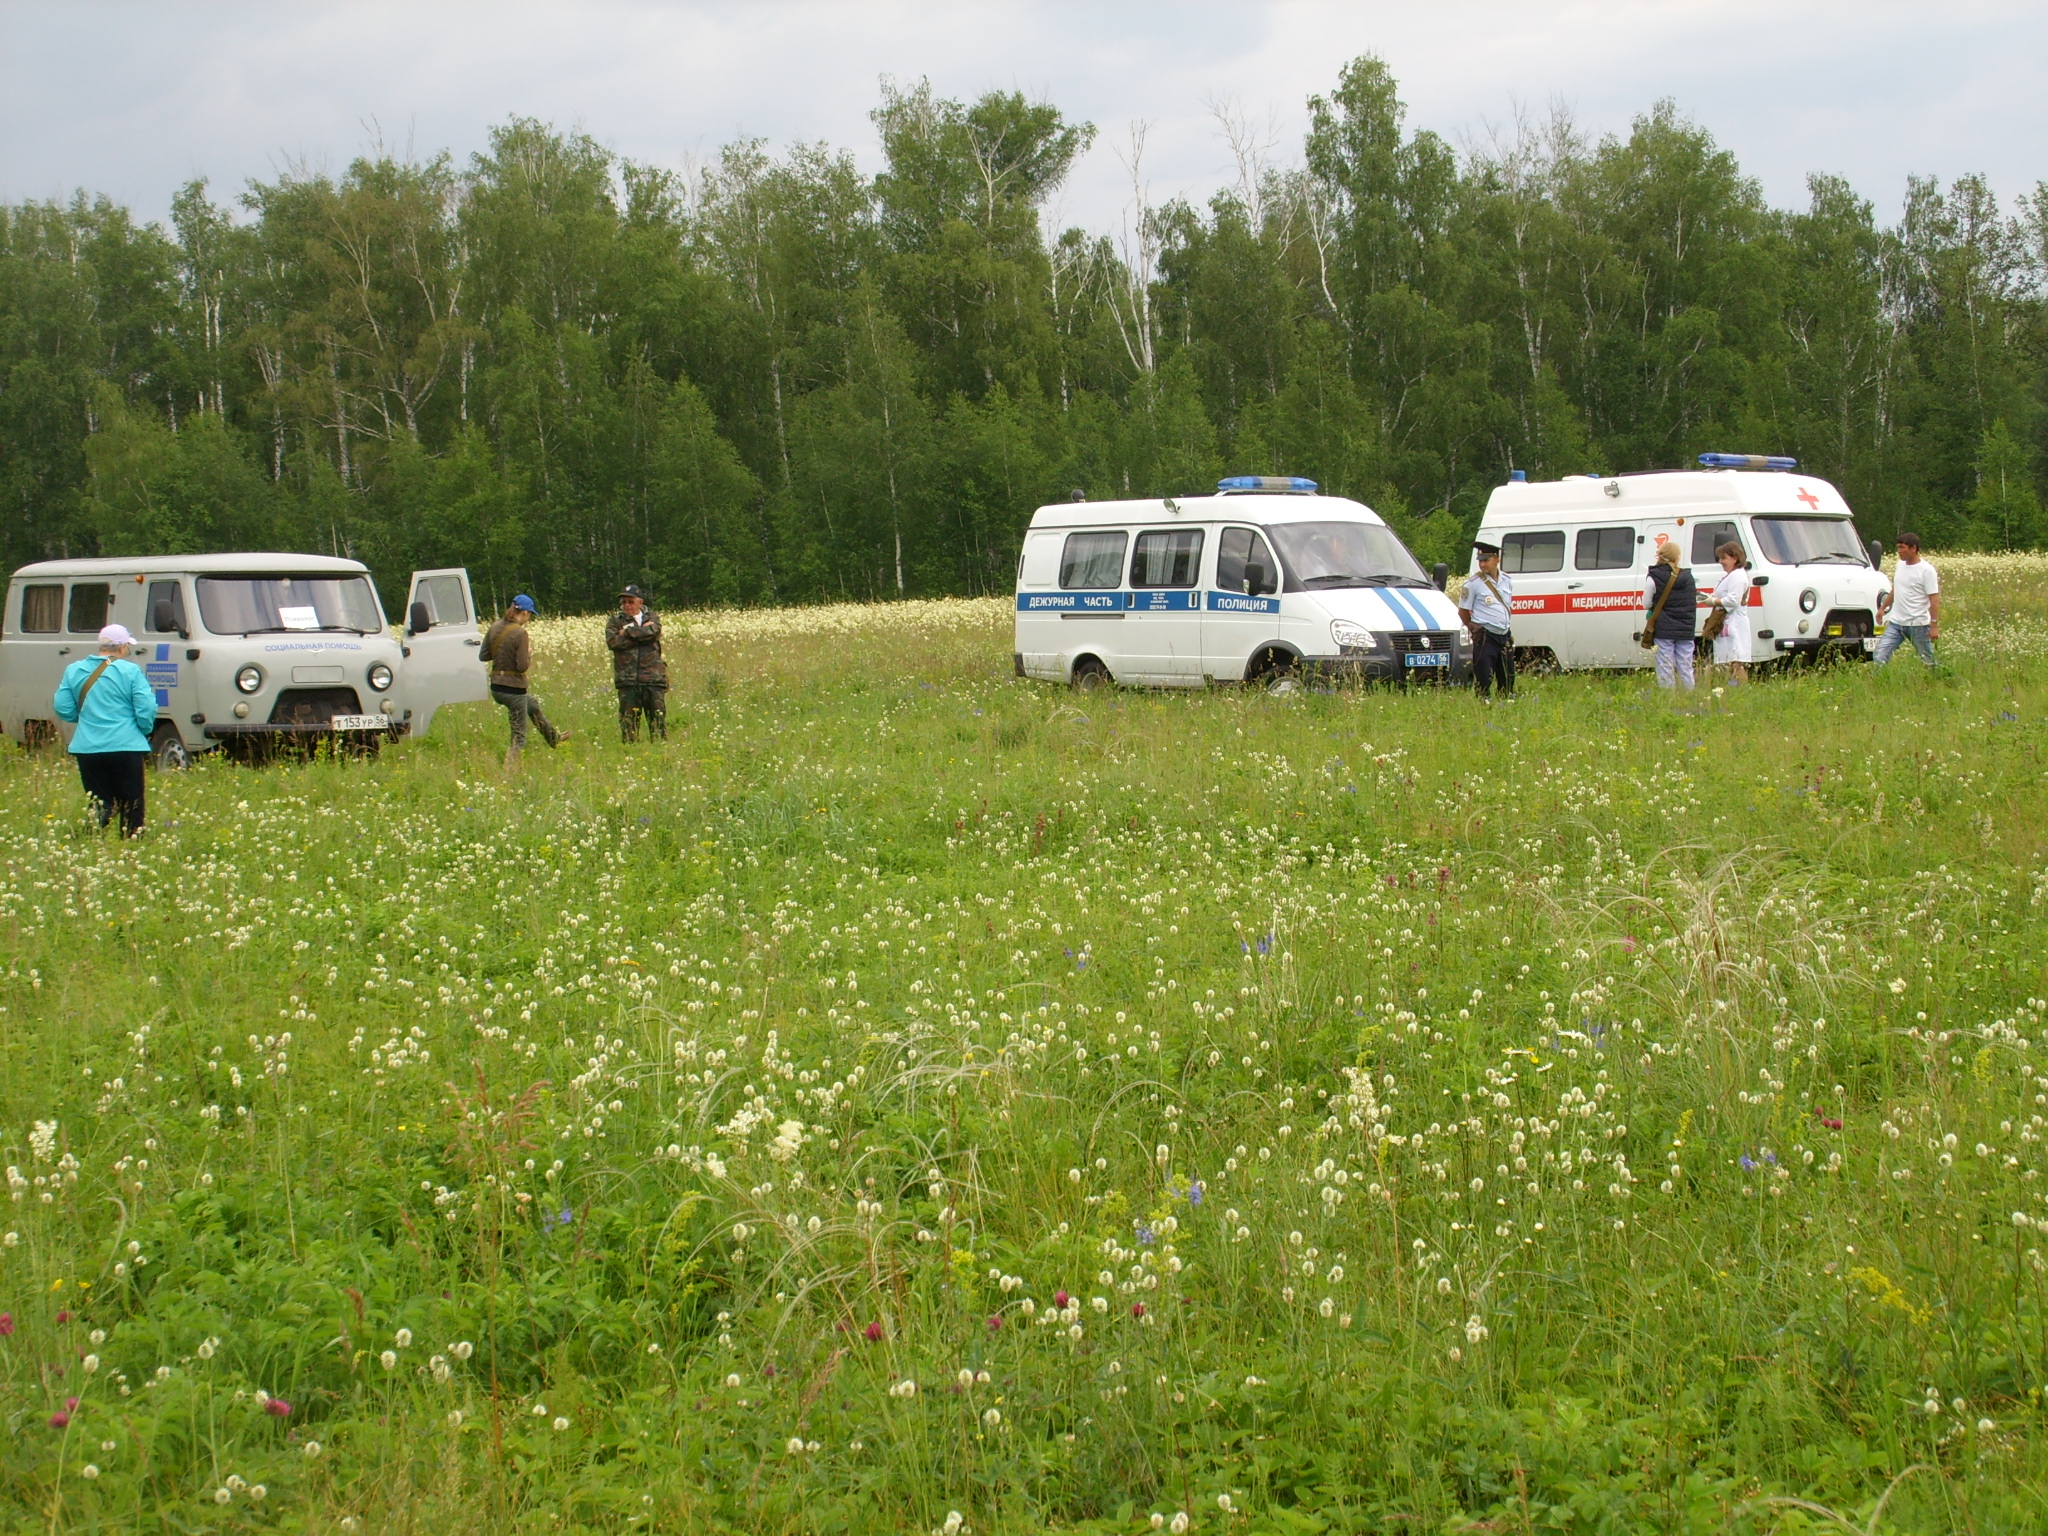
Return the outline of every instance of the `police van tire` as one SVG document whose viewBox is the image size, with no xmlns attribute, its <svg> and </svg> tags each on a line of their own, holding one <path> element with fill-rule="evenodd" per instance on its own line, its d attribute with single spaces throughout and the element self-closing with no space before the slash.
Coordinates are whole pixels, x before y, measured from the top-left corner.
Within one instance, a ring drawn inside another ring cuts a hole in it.
<svg viewBox="0 0 2048 1536">
<path fill-rule="evenodd" d="M 159 771 L 178 771 L 189 767 L 190 762 L 188 750 L 175 727 L 166 721 L 157 725 L 150 739 L 150 765 Z"/>
<path fill-rule="evenodd" d="M 53 722 L 39 719 L 25 719 L 22 726 L 21 743 L 24 752 L 35 752 L 53 747 L 61 739 Z"/>
<path fill-rule="evenodd" d="M 1110 686 L 1113 679 L 1105 664 L 1095 657 L 1087 656 L 1076 661 L 1071 674 L 1071 686 L 1078 692 L 1093 692 Z"/>
</svg>

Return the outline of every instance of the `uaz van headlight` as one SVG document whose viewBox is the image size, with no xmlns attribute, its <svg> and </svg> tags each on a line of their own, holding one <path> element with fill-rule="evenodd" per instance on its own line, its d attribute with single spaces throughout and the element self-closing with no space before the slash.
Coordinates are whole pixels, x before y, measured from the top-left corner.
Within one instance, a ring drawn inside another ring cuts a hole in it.
<svg viewBox="0 0 2048 1536">
<path fill-rule="evenodd" d="M 1370 651 L 1376 644 L 1374 635 L 1369 631 L 1349 621 L 1337 620 L 1330 625 L 1331 639 L 1341 651 Z"/>
<path fill-rule="evenodd" d="M 1809 588 L 1802 591 L 1798 600 L 1799 609 L 1803 613 L 1812 613 L 1817 606 L 1818 594 L 1814 589 Z"/>
<path fill-rule="evenodd" d="M 249 664 L 239 669 L 235 675 L 235 684 L 239 691 L 246 694 L 254 694 L 263 686 L 264 674 L 260 666 Z"/>
<path fill-rule="evenodd" d="M 387 663 L 380 661 L 372 664 L 367 670 L 367 680 L 371 689 L 377 692 L 382 692 L 390 688 L 394 674 Z"/>
</svg>

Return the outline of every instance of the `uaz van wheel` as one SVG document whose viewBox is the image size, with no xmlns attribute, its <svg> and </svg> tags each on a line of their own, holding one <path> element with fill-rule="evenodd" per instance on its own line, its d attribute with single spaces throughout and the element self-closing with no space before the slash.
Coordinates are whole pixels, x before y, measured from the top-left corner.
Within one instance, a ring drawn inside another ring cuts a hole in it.
<svg viewBox="0 0 2048 1536">
<path fill-rule="evenodd" d="M 1096 658 L 1086 657 L 1075 663 L 1072 675 L 1072 686 L 1079 692 L 1093 692 L 1108 687 L 1113 680 L 1105 665 Z"/>
<path fill-rule="evenodd" d="M 150 752 L 152 766 L 161 771 L 178 771 L 189 767 L 190 761 L 188 750 L 175 728 L 166 723 L 158 726 L 152 736 Z"/>
</svg>

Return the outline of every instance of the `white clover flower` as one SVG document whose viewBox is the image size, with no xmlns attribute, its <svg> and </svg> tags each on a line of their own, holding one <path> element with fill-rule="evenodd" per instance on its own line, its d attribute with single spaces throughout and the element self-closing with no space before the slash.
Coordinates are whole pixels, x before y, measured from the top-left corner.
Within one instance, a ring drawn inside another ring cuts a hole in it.
<svg viewBox="0 0 2048 1536">
<path fill-rule="evenodd" d="M 94 1464 L 88 1463 L 80 1468 L 80 1475 L 88 1481 L 95 1480 L 100 1476 L 100 1469 Z"/>
<path fill-rule="evenodd" d="M 225 1486 L 216 1488 L 212 1497 L 216 1504 L 224 1506 L 232 1502 L 233 1495 L 231 1490 Z"/>
<path fill-rule="evenodd" d="M 1319 1304 L 1318 1309 L 1321 1316 L 1327 1319 L 1335 1314 L 1335 1304 L 1333 1298 L 1325 1297 Z"/>
<path fill-rule="evenodd" d="M 567 1417 L 558 1415 L 552 1421 L 552 1427 L 557 1432 L 566 1431 L 570 1426 L 570 1421 Z"/>
<path fill-rule="evenodd" d="M 994 1429 L 1001 1424 L 1001 1413 L 996 1409 L 992 1407 L 983 1412 L 981 1416 L 982 1421 L 987 1428 Z"/>
<path fill-rule="evenodd" d="M 1187 1511 L 1183 1510 L 1175 1513 L 1170 1522 L 1168 1528 L 1172 1536 L 1185 1536 L 1192 1523 Z"/>
<path fill-rule="evenodd" d="M 724 1385 L 729 1389 L 736 1389 L 742 1385 L 742 1377 L 736 1373 L 730 1373 L 725 1378 Z"/>
<path fill-rule="evenodd" d="M 97 1372 L 101 1363 L 99 1357 L 95 1354 L 88 1354 L 81 1360 L 81 1368 L 85 1374 L 90 1375 Z"/>
<path fill-rule="evenodd" d="M 388 1371 L 394 1370 L 398 1362 L 398 1358 L 394 1350 L 386 1350 L 381 1353 L 379 1360 L 384 1369 Z"/>
<path fill-rule="evenodd" d="M 472 1357 L 474 1345 L 469 1341 L 462 1340 L 451 1346 L 450 1351 L 458 1360 L 465 1361 Z"/>
<path fill-rule="evenodd" d="M 449 1412 L 445 1418 L 445 1423 L 452 1429 L 459 1428 L 463 1422 L 464 1416 L 462 1410 L 456 1409 Z"/>
<path fill-rule="evenodd" d="M 322 1447 L 320 1442 L 316 1440 L 307 1440 L 302 1447 L 303 1454 L 310 1459 L 318 1458 L 322 1451 Z"/>
<path fill-rule="evenodd" d="M 1216 1501 L 1219 1509 L 1226 1513 L 1232 1512 L 1234 1507 L 1231 1495 L 1225 1492 L 1217 1495 Z"/>
<path fill-rule="evenodd" d="M 267 1497 L 267 1489 L 264 1484 L 258 1483 L 248 1487 L 247 1492 L 252 1501 L 261 1502 Z"/>
<path fill-rule="evenodd" d="M 963 1367 L 956 1374 L 956 1381 L 962 1389 L 973 1387 L 975 1378 L 973 1369 Z"/>
<path fill-rule="evenodd" d="M 395 1343 L 397 1348 L 402 1350 L 410 1347 L 413 1341 L 413 1334 L 409 1328 L 400 1328 L 395 1335 Z"/>
</svg>

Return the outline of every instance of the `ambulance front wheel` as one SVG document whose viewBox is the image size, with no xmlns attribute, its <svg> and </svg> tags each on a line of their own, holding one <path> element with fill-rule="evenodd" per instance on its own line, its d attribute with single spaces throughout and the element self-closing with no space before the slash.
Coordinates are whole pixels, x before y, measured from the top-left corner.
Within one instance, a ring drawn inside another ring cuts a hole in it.
<svg viewBox="0 0 2048 1536">
<path fill-rule="evenodd" d="M 1516 646 L 1513 653 L 1515 671 L 1520 675 L 1537 676 L 1555 675 L 1562 670 L 1554 650 L 1548 647 L 1534 646 Z"/>
<path fill-rule="evenodd" d="M 1070 682 L 1074 689 L 1084 693 L 1097 691 L 1108 687 L 1114 681 L 1105 664 L 1095 657 L 1083 657 L 1074 664 Z"/>
</svg>

